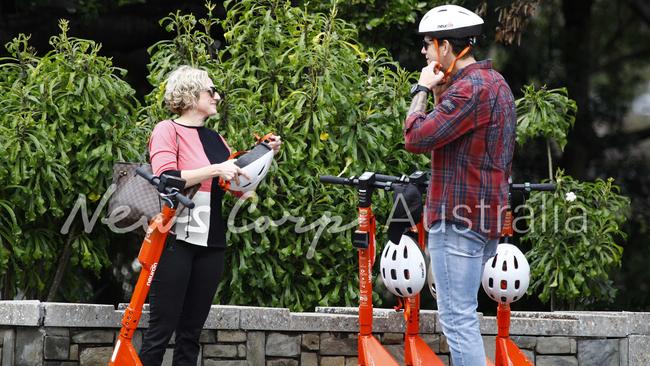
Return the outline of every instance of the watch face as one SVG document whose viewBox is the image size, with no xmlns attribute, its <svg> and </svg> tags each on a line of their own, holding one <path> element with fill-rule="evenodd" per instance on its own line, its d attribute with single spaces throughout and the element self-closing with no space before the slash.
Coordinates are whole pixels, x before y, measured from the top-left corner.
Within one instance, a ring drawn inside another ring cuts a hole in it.
<svg viewBox="0 0 650 366">
<path fill-rule="evenodd" d="M 416 92 L 418 84 L 417 86 L 417 84 L 413 84 L 410 90 L 411 94 L 412 93 Z"/>
</svg>

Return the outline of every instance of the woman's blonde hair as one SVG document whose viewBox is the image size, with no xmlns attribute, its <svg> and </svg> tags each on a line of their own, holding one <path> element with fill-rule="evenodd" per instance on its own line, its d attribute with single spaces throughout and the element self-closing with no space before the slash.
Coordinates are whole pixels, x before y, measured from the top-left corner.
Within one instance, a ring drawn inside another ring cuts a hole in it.
<svg viewBox="0 0 650 366">
<path fill-rule="evenodd" d="M 199 69 L 186 65 L 184 65 L 171 72 L 166 82 L 164 100 L 167 107 L 172 113 L 180 114 L 187 109 L 194 107 L 197 103 L 200 96 L 200 92 L 208 87 L 210 79 L 208 73 L 204 70 Z"/>
</svg>

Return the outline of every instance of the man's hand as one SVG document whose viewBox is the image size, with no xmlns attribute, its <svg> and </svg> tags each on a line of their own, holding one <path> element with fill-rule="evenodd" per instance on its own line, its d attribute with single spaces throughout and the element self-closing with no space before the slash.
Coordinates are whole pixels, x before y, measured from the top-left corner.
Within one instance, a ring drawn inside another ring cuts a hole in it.
<svg viewBox="0 0 650 366">
<path fill-rule="evenodd" d="M 422 69 L 418 83 L 418 84 L 426 87 L 435 92 L 435 89 L 442 81 L 444 77 L 444 72 L 443 72 L 434 66 L 441 65 L 436 62 L 432 62 Z"/>
</svg>

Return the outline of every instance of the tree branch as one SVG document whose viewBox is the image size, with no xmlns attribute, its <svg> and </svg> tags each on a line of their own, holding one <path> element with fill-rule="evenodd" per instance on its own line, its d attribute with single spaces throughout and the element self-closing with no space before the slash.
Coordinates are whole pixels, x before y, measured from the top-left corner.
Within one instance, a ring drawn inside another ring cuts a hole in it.
<svg viewBox="0 0 650 366">
<path fill-rule="evenodd" d="M 618 56 L 613 59 L 607 60 L 600 64 L 595 67 L 593 71 L 599 71 L 622 64 L 626 60 L 639 58 L 645 56 L 650 56 L 650 48 L 646 48 Z"/>
<path fill-rule="evenodd" d="M 634 13 L 638 15 L 647 25 L 650 25 L 650 4 L 645 0 L 628 0 L 628 2 L 634 11 Z"/>
</svg>

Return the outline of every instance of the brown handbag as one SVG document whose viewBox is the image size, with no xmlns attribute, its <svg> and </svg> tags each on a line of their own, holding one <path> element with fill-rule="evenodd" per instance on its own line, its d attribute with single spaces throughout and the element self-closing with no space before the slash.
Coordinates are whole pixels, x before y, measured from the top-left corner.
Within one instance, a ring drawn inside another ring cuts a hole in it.
<svg viewBox="0 0 650 366">
<path fill-rule="evenodd" d="M 151 164 L 145 163 L 119 162 L 114 164 L 113 169 L 112 183 L 116 185 L 114 193 L 111 196 L 108 203 L 108 220 L 117 227 L 121 228 L 128 227 L 140 221 L 142 217 L 146 217 L 147 223 L 162 210 L 162 201 L 156 188 L 143 178 L 136 174 L 136 169 L 142 166 L 148 173 L 153 174 Z M 183 194 L 191 199 L 195 195 L 199 188 L 200 184 L 195 185 L 184 189 Z M 186 208 L 180 203 L 177 212 L 177 216 Z"/>
<path fill-rule="evenodd" d="M 136 174 L 136 169 L 143 166 L 147 172 L 153 175 L 152 166 L 148 163 L 116 162 L 113 167 L 112 183 L 116 187 L 109 199 L 107 220 L 119 228 L 129 227 L 138 222 L 145 216 L 147 223 L 162 210 L 162 200 L 157 189 L 146 180 Z M 183 194 L 191 200 L 200 187 L 200 183 L 184 189 Z M 186 208 L 180 202 L 176 212 L 176 217 Z M 178 134 L 176 131 L 176 140 L 178 146 Z M 148 150 L 146 156 L 149 157 Z"/>
</svg>

